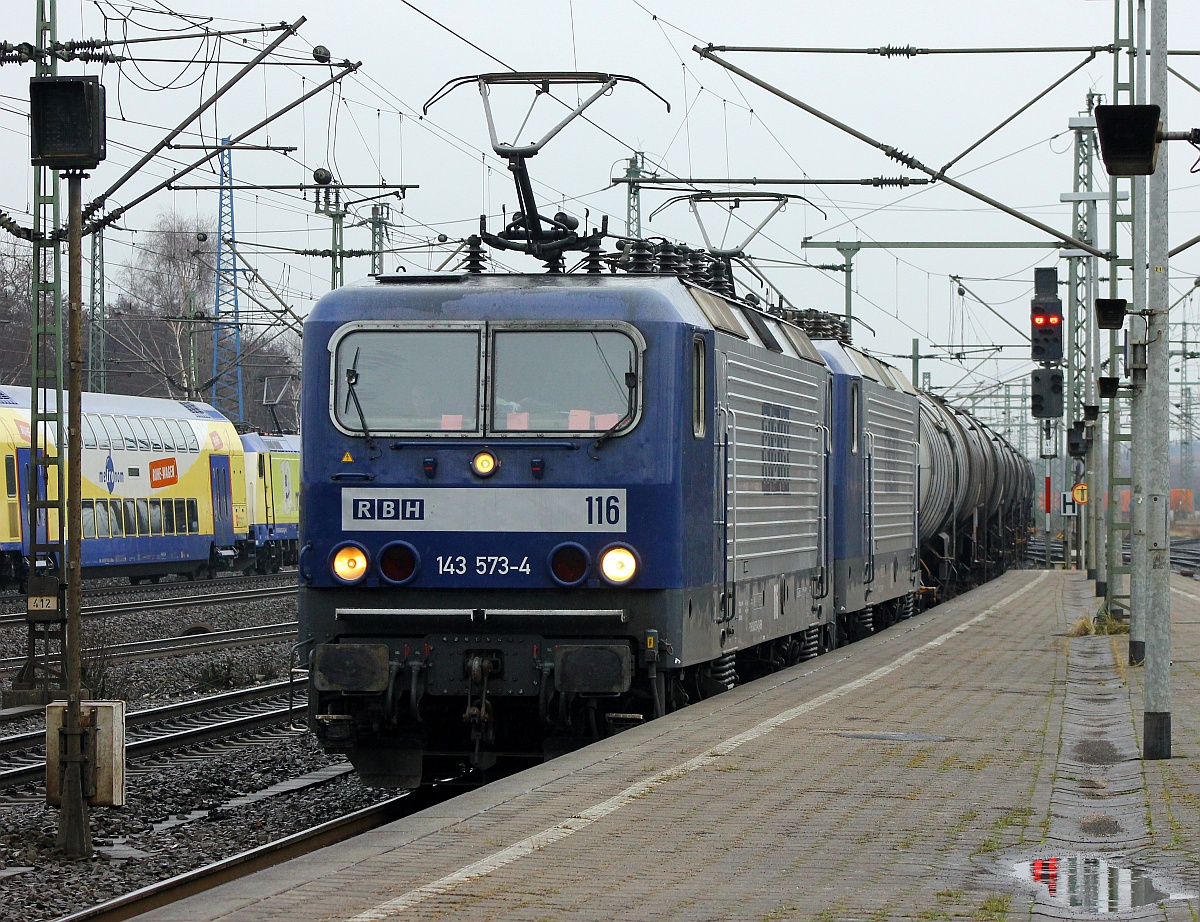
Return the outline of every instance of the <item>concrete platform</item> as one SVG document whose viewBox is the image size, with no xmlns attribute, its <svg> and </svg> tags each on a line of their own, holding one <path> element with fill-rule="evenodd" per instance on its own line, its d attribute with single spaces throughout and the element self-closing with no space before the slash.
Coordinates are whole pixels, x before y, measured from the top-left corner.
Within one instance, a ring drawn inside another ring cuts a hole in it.
<svg viewBox="0 0 1200 922">
<path fill-rule="evenodd" d="M 1018 571 L 858 644 L 746 686 L 348 842 L 139 917 L 157 922 L 436 919 L 505 920 L 837 920 L 1094 918 L 1120 909 L 1118 918 L 1195 920 L 1200 909 L 1200 720 L 1200 584 L 1174 575 L 1173 760 L 1140 761 L 1141 674 L 1127 666 L 1127 637 L 1066 637 L 1069 626 L 1096 607 L 1092 584 L 1076 573 Z"/>
</svg>

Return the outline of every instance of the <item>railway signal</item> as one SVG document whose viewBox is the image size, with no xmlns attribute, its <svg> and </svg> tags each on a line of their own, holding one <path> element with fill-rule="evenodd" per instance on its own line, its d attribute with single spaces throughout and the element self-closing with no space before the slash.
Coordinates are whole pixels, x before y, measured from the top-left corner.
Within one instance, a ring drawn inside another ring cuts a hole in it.
<svg viewBox="0 0 1200 922">
<path fill-rule="evenodd" d="M 1057 368 L 1035 369 L 1031 375 L 1032 415 L 1036 418 L 1061 418 L 1063 414 L 1063 371 Z"/>
<path fill-rule="evenodd" d="M 1057 294 L 1057 270 L 1052 268 L 1035 269 L 1035 295 L 1031 302 L 1031 356 L 1034 361 L 1042 363 L 1060 362 L 1063 357 L 1063 326 L 1062 303 Z"/>
</svg>

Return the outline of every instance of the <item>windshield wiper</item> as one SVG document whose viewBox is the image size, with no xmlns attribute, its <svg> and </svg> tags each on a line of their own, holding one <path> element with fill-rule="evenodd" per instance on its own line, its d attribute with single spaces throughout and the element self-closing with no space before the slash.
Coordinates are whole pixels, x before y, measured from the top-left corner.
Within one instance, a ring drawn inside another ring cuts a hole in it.
<svg viewBox="0 0 1200 922">
<path fill-rule="evenodd" d="M 347 386 L 347 398 L 343 413 L 347 411 L 352 400 L 360 422 L 362 432 L 369 452 L 374 454 L 377 449 L 375 441 L 369 430 L 364 412 L 359 399 L 356 388 L 359 378 L 357 367 L 361 349 L 356 349 L 354 360 L 350 368 L 346 369 L 345 377 Z"/>
<path fill-rule="evenodd" d="M 592 452 L 598 451 L 603 445 L 619 431 L 629 425 L 634 419 L 636 407 L 637 374 L 631 369 L 624 376 L 627 393 L 627 407 L 625 415 L 618 420 L 595 440 L 590 447 L 589 453 L 595 460 L 598 456 Z"/>
</svg>

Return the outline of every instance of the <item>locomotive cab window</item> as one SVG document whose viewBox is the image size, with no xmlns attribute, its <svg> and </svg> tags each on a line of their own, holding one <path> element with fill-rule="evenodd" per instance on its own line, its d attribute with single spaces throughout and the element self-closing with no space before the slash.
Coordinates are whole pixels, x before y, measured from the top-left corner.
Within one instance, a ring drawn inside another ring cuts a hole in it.
<svg viewBox="0 0 1200 922">
<path fill-rule="evenodd" d="M 472 329 L 430 330 L 399 328 L 393 329 L 353 330 L 341 338 L 334 348 L 332 406 L 334 421 L 347 433 L 458 432 L 479 433 L 480 330 Z"/>
<path fill-rule="evenodd" d="M 17 493 L 17 472 L 15 458 L 13 455 L 5 455 L 5 483 L 7 496 L 11 498 L 16 497 Z"/>
<path fill-rule="evenodd" d="M 705 419 L 706 397 L 705 393 L 706 373 L 706 351 L 705 342 L 702 337 L 698 336 L 693 341 L 692 394 L 692 411 L 693 431 L 695 438 L 703 437 L 705 433 Z"/>
<path fill-rule="evenodd" d="M 627 333 L 609 329 L 587 330 L 496 330 L 493 340 L 493 383 L 490 413 L 490 430 L 499 433 L 590 433 L 620 432 L 631 428 L 638 414 L 639 356 L 637 345 Z"/>
</svg>

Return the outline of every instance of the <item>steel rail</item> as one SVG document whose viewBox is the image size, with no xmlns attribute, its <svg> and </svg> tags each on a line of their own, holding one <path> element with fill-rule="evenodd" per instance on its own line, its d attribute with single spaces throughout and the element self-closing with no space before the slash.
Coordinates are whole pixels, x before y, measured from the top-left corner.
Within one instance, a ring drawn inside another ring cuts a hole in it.
<svg viewBox="0 0 1200 922">
<path fill-rule="evenodd" d="M 199 727 L 165 731 L 127 742 L 125 749 L 128 760 L 251 732 L 291 721 L 300 710 L 289 703 L 287 707 L 275 708 L 257 713 L 229 718 Z M 11 788 L 44 780 L 45 758 L 43 753 L 36 762 L 28 762 L 0 771 L 0 789 Z M 258 686 L 259 702 L 263 703 L 286 694 L 290 683 L 283 682 L 268 686 Z M 19 738 L 31 739 L 28 749 L 36 748 L 39 740 L 44 739 L 44 730 L 7 738 L 14 745 Z M 194 713 L 183 712 L 169 718 L 161 714 L 155 722 L 190 716 Z M 208 711 L 214 708 L 212 699 L 201 699 Z M 267 688 L 274 688 L 274 694 L 264 694 Z M 146 719 L 137 721 L 138 725 L 151 722 Z M 225 702 L 222 706 L 231 706 L 237 702 Z M 144 717 L 149 712 L 140 712 L 138 717 Z M 201 702 L 189 702 L 194 706 Z"/>
<path fill-rule="evenodd" d="M 292 596 L 297 593 L 297 586 L 276 586 L 164 598 L 138 600 L 85 606 L 82 610 L 83 618 L 97 618 L 143 611 L 155 611 L 223 604 L 231 604 Z M 23 625 L 26 621 L 26 614 L 20 613 L 0 616 L 0 627 Z"/>
<path fill-rule="evenodd" d="M 419 797 L 424 791 L 405 793 L 342 817 L 151 885 L 60 918 L 55 922 L 118 922 L 203 892 L 222 884 L 370 831 L 419 809 L 427 798 Z M 418 797 L 422 804 L 407 803 L 412 797 Z"/>
<path fill-rule="evenodd" d="M 113 662 L 147 659 L 245 646 L 273 641 L 294 636 L 298 626 L 298 622 L 283 622 L 274 624 L 138 641 L 95 648 L 88 648 L 83 651 L 83 656 L 104 657 Z M 28 659 L 24 656 L 0 658 L 0 673 L 21 667 Z"/>
</svg>

